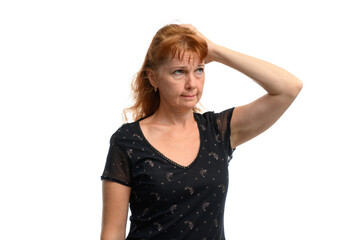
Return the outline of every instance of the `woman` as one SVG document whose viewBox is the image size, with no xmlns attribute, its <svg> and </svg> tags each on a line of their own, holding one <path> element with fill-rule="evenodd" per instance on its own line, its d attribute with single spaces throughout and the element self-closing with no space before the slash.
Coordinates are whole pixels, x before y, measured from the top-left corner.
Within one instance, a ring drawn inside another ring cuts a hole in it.
<svg viewBox="0 0 360 240">
<path fill-rule="evenodd" d="M 129 202 L 131 210 L 131 225 L 127 239 L 225 239 L 224 230 L 224 208 L 228 182 L 228 164 L 236 147 L 266 130 L 281 116 L 294 100 L 302 88 L 301 81 L 283 69 L 266 62 L 231 50 L 213 43 L 203 36 L 191 25 L 166 25 L 157 32 L 149 48 L 144 63 L 133 84 L 135 103 L 130 109 L 136 122 L 125 124 L 113 135 L 103 176 L 103 218 L 101 239 L 125 239 L 126 224 Z M 266 95 L 249 104 L 229 109 L 219 113 L 208 112 L 203 114 L 198 113 L 196 106 L 201 97 L 205 78 L 204 71 L 205 64 L 214 61 L 219 62 L 237 70 L 251 78 L 267 91 Z"/>
</svg>

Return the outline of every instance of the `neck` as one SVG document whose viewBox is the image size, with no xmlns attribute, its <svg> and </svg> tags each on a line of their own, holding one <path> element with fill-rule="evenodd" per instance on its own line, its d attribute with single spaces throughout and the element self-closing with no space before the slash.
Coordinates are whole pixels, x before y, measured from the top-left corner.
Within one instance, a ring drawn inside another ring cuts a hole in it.
<svg viewBox="0 0 360 240">
<path fill-rule="evenodd" d="M 190 123 L 194 123 L 193 111 L 191 110 L 182 111 L 177 109 L 170 108 L 160 105 L 158 109 L 153 115 L 153 120 L 157 122 L 162 124 L 169 125 L 185 126 Z"/>
</svg>

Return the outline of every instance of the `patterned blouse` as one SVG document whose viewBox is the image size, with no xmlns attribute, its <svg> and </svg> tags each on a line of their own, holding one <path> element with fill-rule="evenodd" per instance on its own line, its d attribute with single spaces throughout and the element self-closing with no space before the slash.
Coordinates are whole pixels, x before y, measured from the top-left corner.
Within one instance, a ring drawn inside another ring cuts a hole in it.
<svg viewBox="0 0 360 240">
<path fill-rule="evenodd" d="M 176 240 L 184 239 L 205 240 L 225 240 L 224 229 L 224 210 L 228 184 L 228 164 L 232 157 L 233 150 L 230 145 L 230 122 L 233 112 L 232 108 L 219 113 L 209 112 L 202 114 L 194 113 L 194 117 L 197 123 L 200 135 L 200 148 L 196 159 L 188 166 L 181 166 L 162 154 L 147 141 L 142 132 L 138 121 L 122 125 L 111 137 L 110 146 L 104 172 L 100 179 L 113 181 L 131 187 L 130 204 L 131 214 L 130 218 L 131 224 L 127 240 L 153 239 Z"/>
</svg>

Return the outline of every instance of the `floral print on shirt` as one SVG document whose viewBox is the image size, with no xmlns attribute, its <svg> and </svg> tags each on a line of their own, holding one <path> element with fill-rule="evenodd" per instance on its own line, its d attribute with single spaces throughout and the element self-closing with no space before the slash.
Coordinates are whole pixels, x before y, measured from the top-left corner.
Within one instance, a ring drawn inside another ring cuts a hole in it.
<svg viewBox="0 0 360 240">
<path fill-rule="evenodd" d="M 113 181 L 131 187 L 130 204 L 131 214 L 130 218 L 131 224 L 129 233 L 127 237 L 128 240 L 143 239 L 157 239 L 178 240 L 183 239 L 220 240 L 225 239 L 224 228 L 224 210 L 228 184 L 228 164 L 232 157 L 233 150 L 230 145 L 230 121 L 232 116 L 233 108 L 218 113 L 208 112 L 203 114 L 193 113 L 197 122 L 200 135 L 200 148 L 196 159 L 188 166 L 182 166 L 172 161 L 155 149 L 146 139 L 142 132 L 138 121 L 122 125 L 111 137 L 110 147 L 104 171 L 100 179 Z"/>
</svg>

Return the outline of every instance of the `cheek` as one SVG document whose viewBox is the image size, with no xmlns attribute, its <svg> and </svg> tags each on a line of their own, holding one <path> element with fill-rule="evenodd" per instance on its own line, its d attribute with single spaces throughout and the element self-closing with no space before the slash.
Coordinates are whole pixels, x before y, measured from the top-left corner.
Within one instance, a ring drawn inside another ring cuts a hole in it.
<svg viewBox="0 0 360 240">
<path fill-rule="evenodd" d="M 173 96 L 173 97 L 177 96 L 182 93 L 183 89 L 182 85 L 175 82 L 167 82 L 162 85 L 162 87 L 163 93 L 168 96 Z"/>
<path fill-rule="evenodd" d="M 205 79 L 204 78 L 200 80 L 199 81 L 197 85 L 197 89 L 198 87 L 199 92 L 202 92 L 204 87 L 204 81 Z"/>
</svg>

